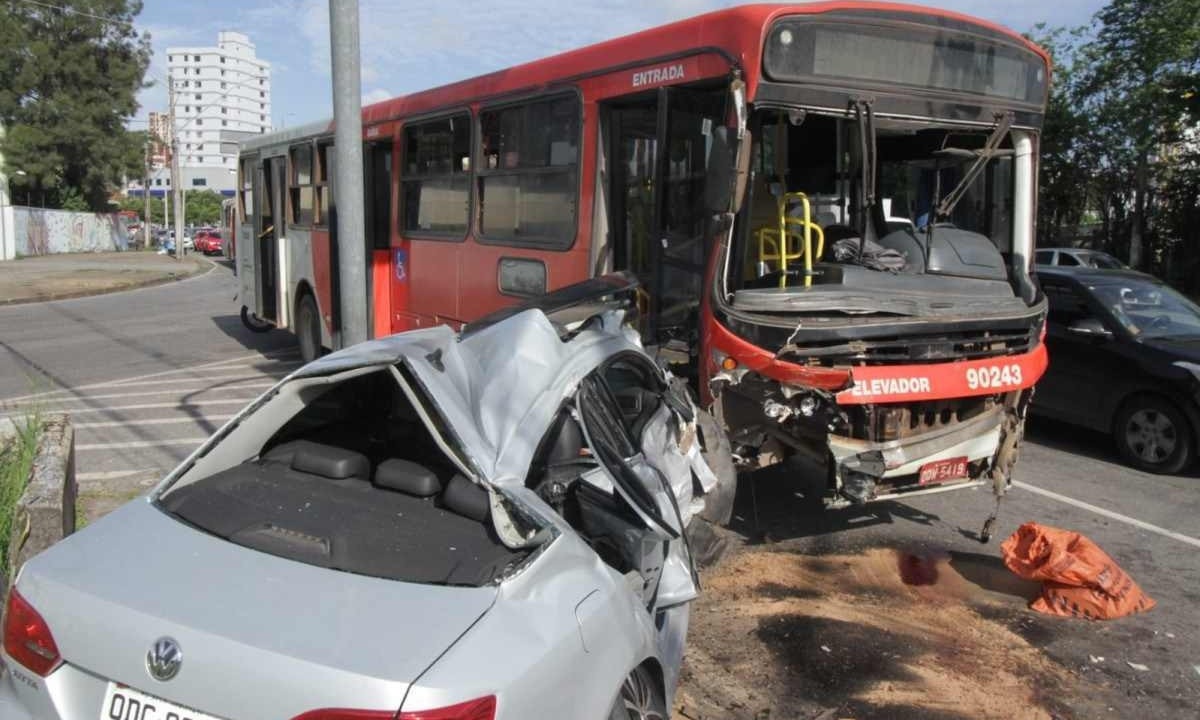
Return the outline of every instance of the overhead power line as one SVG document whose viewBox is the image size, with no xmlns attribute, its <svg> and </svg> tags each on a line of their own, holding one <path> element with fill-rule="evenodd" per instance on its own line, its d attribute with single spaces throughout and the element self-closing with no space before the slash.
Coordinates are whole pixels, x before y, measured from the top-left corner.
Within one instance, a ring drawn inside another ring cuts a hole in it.
<svg viewBox="0 0 1200 720">
<path fill-rule="evenodd" d="M 126 20 L 105 16 L 98 15 L 63 5 L 52 3 L 43 2 L 39 0 L 19 0 L 27 4 L 41 7 L 47 9 L 57 10 L 69 14 L 77 15 L 110 23 L 115 24 L 133 27 L 134 23 Z"/>
</svg>

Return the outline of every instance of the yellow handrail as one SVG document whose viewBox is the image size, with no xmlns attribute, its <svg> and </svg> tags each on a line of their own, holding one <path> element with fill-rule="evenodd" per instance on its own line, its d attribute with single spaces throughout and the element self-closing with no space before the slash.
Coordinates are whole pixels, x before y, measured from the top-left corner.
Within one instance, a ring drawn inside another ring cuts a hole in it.
<svg viewBox="0 0 1200 720">
<path fill-rule="evenodd" d="M 762 227 L 755 231 L 758 244 L 759 262 L 778 261 L 780 274 L 779 288 L 786 287 L 788 266 L 791 261 L 803 258 L 805 263 L 805 287 L 811 287 L 813 258 L 822 256 L 824 247 L 823 229 L 811 219 L 811 206 L 805 193 L 797 192 L 784 194 L 777 203 L 778 215 L 778 228 Z M 787 212 L 789 205 L 794 202 L 801 202 L 803 209 L 803 218 L 789 217 Z M 791 239 L 801 235 L 804 244 L 793 253 Z M 813 252 L 812 237 L 814 230 L 817 237 L 815 257 Z"/>
</svg>

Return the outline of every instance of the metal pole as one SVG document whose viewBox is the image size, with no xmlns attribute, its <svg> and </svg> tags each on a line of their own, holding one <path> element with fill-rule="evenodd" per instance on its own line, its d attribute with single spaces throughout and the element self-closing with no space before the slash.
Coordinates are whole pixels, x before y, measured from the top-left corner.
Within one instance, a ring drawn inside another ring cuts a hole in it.
<svg viewBox="0 0 1200 720">
<path fill-rule="evenodd" d="M 168 80 L 169 92 L 169 122 L 172 154 L 171 161 L 171 193 L 182 193 L 179 162 L 179 144 L 176 129 L 176 102 L 173 76 L 169 76 Z M 177 194 L 175 206 L 175 256 L 178 261 L 183 259 L 183 210 L 179 195 Z"/>
<path fill-rule="evenodd" d="M 336 223 L 338 246 L 338 270 L 341 308 L 339 344 L 342 348 L 368 339 L 368 328 L 364 210 L 359 29 L 358 0 L 329 0 L 332 61 L 332 89 L 335 125 L 336 175 Z"/>
<path fill-rule="evenodd" d="M 146 153 L 146 171 L 144 189 L 143 241 L 143 249 L 148 249 L 151 244 L 151 221 L 150 178 L 152 170 L 151 165 L 151 142 L 152 130 L 147 132 Z"/>
</svg>

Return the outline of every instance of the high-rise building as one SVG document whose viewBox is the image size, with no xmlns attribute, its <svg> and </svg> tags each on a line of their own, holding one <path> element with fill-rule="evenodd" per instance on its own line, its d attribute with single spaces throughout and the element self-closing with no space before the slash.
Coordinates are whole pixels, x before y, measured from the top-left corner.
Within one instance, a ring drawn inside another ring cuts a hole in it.
<svg viewBox="0 0 1200 720">
<path fill-rule="evenodd" d="M 150 165 L 152 170 L 162 169 L 166 166 L 170 158 L 169 131 L 169 114 L 151 111 L 149 115 L 149 143 Z"/>
<path fill-rule="evenodd" d="M 168 72 L 175 98 L 175 129 L 183 186 L 188 189 L 204 188 L 231 193 L 234 189 L 239 140 L 271 130 L 270 64 L 256 57 L 255 46 L 246 35 L 238 32 L 224 31 L 219 33 L 217 47 L 172 47 L 167 50 Z"/>
</svg>

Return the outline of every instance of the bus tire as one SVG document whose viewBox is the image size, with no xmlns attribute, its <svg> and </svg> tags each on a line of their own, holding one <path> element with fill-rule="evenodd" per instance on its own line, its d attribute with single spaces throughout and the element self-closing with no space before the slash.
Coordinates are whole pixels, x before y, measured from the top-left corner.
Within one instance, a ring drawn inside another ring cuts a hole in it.
<svg viewBox="0 0 1200 720">
<path fill-rule="evenodd" d="M 311 362 L 322 355 L 320 319 L 315 300 L 311 293 L 305 293 L 297 303 L 295 319 L 295 327 L 302 360 L 306 363 Z"/>
<path fill-rule="evenodd" d="M 240 315 L 243 325 L 252 332 L 259 333 L 264 333 L 272 329 L 273 325 L 259 318 L 246 306 L 242 306 Z"/>
</svg>

